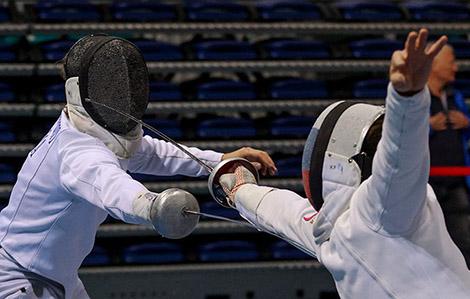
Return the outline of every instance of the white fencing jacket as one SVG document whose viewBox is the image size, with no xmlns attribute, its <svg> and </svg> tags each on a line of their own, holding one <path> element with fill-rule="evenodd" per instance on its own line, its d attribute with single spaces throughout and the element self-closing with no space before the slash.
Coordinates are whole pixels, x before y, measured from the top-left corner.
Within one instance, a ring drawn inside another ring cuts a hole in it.
<svg viewBox="0 0 470 299">
<path fill-rule="evenodd" d="M 206 170 L 178 149 L 172 144 L 146 136 L 142 139 L 140 147 L 130 159 L 120 160 L 98 139 L 79 131 L 72 126 L 66 115 L 62 113 L 60 117 L 49 132 L 36 147 L 31 151 L 18 175 L 17 181 L 12 191 L 9 204 L 0 214 L 0 245 L 22 266 L 28 270 L 60 283 L 64 286 L 66 298 L 71 298 L 83 291 L 77 271 L 83 260 L 92 250 L 97 229 L 108 215 L 128 223 L 145 224 L 147 221 L 135 215 L 132 208 L 132 203 L 137 194 L 148 191 L 142 184 L 132 179 L 125 171 L 145 174 L 198 176 L 207 174 Z M 192 153 L 212 166 L 220 162 L 222 154 L 211 151 L 204 151 L 194 148 L 188 148 Z"/>
<path fill-rule="evenodd" d="M 428 88 L 412 97 L 402 97 L 389 85 L 386 103 L 386 112 L 381 140 L 373 161 L 372 176 L 361 184 L 352 185 L 344 184 L 348 180 L 337 173 L 323 173 L 324 184 L 323 195 L 325 203 L 319 212 L 314 211 L 308 200 L 288 190 L 280 190 L 251 184 L 242 186 L 236 194 L 235 201 L 238 209 L 242 215 L 260 229 L 273 233 L 301 248 L 319 259 L 331 273 L 342 298 L 375 298 L 451 299 L 470 298 L 470 273 L 465 264 L 463 256 L 451 239 L 446 229 L 443 214 L 433 191 L 427 184 L 429 169 L 428 134 L 429 129 L 428 118 L 430 99 Z"/>
</svg>

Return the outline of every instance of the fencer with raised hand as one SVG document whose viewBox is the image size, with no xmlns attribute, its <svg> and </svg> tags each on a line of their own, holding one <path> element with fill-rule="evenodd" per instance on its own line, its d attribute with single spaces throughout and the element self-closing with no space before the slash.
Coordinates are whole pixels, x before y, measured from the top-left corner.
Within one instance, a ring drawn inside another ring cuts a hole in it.
<svg viewBox="0 0 470 299">
<path fill-rule="evenodd" d="M 394 52 L 390 65 L 390 80 L 385 108 L 364 104 L 341 102 L 330 105 L 317 119 L 307 140 L 303 157 L 304 184 L 308 199 L 302 197 L 293 192 L 265 186 L 257 186 L 253 176 L 244 167 L 236 167 L 235 172 L 221 175 L 220 182 L 230 199 L 230 203 L 250 222 L 259 229 L 277 235 L 314 256 L 331 272 L 341 298 L 470 298 L 470 275 L 461 253 L 449 237 L 440 207 L 432 189 L 427 183 L 429 171 L 428 136 L 428 119 L 430 96 L 426 83 L 433 59 L 445 44 L 447 39 L 444 35 L 426 49 L 428 30 L 423 29 L 409 33 L 403 50 Z"/>
<path fill-rule="evenodd" d="M 89 298 L 78 276 L 78 268 L 92 249 L 98 228 L 108 215 L 129 223 L 152 225 L 158 233 L 169 238 L 180 238 L 189 234 L 198 222 L 198 216 L 183 214 L 184 208 L 198 212 L 199 207 L 194 197 L 186 191 L 178 189 L 169 189 L 159 193 L 153 193 L 126 172 L 165 176 L 176 175 L 196 176 L 209 175 L 208 170 L 189 157 L 173 144 L 143 135 L 142 125 L 131 118 L 142 120 L 148 101 L 148 74 L 145 61 L 136 46 L 124 39 L 103 35 L 95 35 L 82 38 L 69 50 L 63 62 L 67 106 L 49 132 L 27 156 L 11 194 L 8 206 L 0 212 L 0 298 Z M 275 170 L 274 162 L 265 152 L 249 148 L 224 155 L 246 158 L 259 164 L 260 169 L 270 172 Z M 189 152 L 210 167 L 215 167 L 225 157 L 222 153 L 185 147 Z M 115 111 L 125 112 L 133 118 L 124 117 Z"/>
</svg>

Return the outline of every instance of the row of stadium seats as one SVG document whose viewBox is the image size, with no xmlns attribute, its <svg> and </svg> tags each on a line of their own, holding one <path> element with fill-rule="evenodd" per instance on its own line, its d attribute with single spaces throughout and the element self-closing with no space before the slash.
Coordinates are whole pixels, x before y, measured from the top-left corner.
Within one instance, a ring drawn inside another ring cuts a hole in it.
<svg viewBox="0 0 470 299">
<path fill-rule="evenodd" d="M 350 21 L 390 21 L 403 20 L 428 21 L 465 21 L 470 19 L 470 10 L 466 4 L 455 1 L 446 1 L 445 3 L 437 1 L 404 1 L 400 3 L 381 1 L 337 1 L 328 5 L 324 3 L 319 5 L 311 1 L 303 0 L 296 0 L 292 1 L 280 0 L 257 1 L 253 5 L 249 5 L 233 2 L 211 1 L 188 1 L 182 6 L 166 3 L 146 1 L 116 1 L 108 5 L 94 5 L 88 1 L 68 0 L 42 0 L 31 6 L 31 18 L 40 22 L 97 22 L 101 21 L 134 22 L 151 22 L 185 20 L 190 21 L 247 21 L 251 20 L 272 21 L 298 20 L 307 21 L 329 19 L 340 19 Z M 1 7 L 0 12 L 0 21 L 8 21 L 12 19 L 13 12 L 7 7 Z"/>
<path fill-rule="evenodd" d="M 120 259 L 124 264 L 159 264 L 178 263 L 187 261 L 182 246 L 176 243 L 164 242 L 157 242 L 153 243 L 146 243 L 129 246 L 123 249 Z M 261 255 L 258 250 L 255 242 L 240 240 L 232 240 L 228 241 L 218 241 L 205 243 L 198 246 L 198 254 L 197 259 L 201 262 L 225 262 L 256 261 L 261 259 Z M 284 241 L 277 241 L 269 247 L 270 258 L 276 260 L 297 260 L 310 259 L 310 257 L 306 254 Z M 83 266 L 99 266 L 112 265 L 112 258 L 106 249 L 99 246 L 95 246 L 91 253 L 85 258 Z"/>
<path fill-rule="evenodd" d="M 277 100 L 298 99 L 324 99 L 332 96 L 331 89 L 336 89 L 335 84 L 324 81 L 289 77 L 265 79 L 254 83 L 223 78 L 206 78 L 184 82 L 179 85 L 166 81 L 151 81 L 150 86 L 150 93 L 149 98 L 150 102 L 195 100 L 200 101 L 223 100 L 231 101 L 269 99 Z M 376 98 L 381 99 L 385 98 L 388 81 L 384 79 L 367 79 L 352 82 L 351 90 L 348 90 L 348 86 L 342 85 L 342 93 L 354 99 Z M 41 97 L 45 103 L 65 103 L 65 95 L 64 82 L 47 85 L 42 89 Z M 0 103 L 15 102 L 17 96 L 13 86 L 4 82 L 0 82 Z M 461 91 L 466 97 L 470 97 L 470 79 L 458 79 L 454 84 L 455 88 Z"/>
<path fill-rule="evenodd" d="M 220 117 L 215 116 L 204 120 L 192 120 L 192 126 L 195 130 L 195 135 L 201 139 L 237 139 L 246 138 L 250 139 L 260 137 L 264 135 L 261 129 L 258 135 L 257 123 L 262 123 L 263 129 L 267 127 L 269 136 L 276 138 L 290 137 L 291 138 L 301 138 L 306 137 L 313 123 L 314 119 L 309 116 L 279 116 L 271 120 L 259 119 L 255 122 L 254 120 L 248 118 L 232 117 Z M 181 139 L 184 137 L 183 128 L 179 120 L 167 119 L 144 118 L 145 122 L 157 128 L 165 134 L 175 139 Z M 18 141 L 17 134 L 23 134 L 22 130 L 30 130 L 25 126 L 17 128 L 13 123 L 2 121 L 0 123 L 0 143 L 10 143 Z M 42 122 L 45 134 L 52 125 L 50 121 L 46 121 Z M 144 131 L 151 136 L 158 137 L 153 133 L 149 131 L 145 128 Z"/>
<path fill-rule="evenodd" d="M 277 177 L 300 177 L 301 173 L 301 155 L 296 155 L 294 156 L 279 158 L 274 157 L 278 170 Z M 14 165 L 2 162 L 0 165 L 0 184 L 6 184 L 13 183 L 16 181 L 18 169 L 16 165 Z M 132 177 L 141 182 L 173 181 L 183 180 L 183 177 L 179 176 L 166 177 L 149 175 L 139 174 L 132 174 Z M 217 205 L 213 206 L 207 206 L 206 208 L 209 210 L 217 209 L 220 206 Z M 220 214 L 225 212 L 223 211 L 218 211 L 218 213 L 213 214 Z M 229 211 L 231 210 L 223 209 Z"/>
<path fill-rule="evenodd" d="M 184 43 L 180 46 L 161 41 L 145 39 L 131 39 L 140 49 L 146 61 L 170 61 L 193 60 L 244 60 L 267 59 L 271 60 L 306 59 L 324 59 L 333 58 L 333 51 L 335 58 L 384 59 L 390 58 L 393 51 L 401 48 L 403 42 L 395 40 L 380 38 L 371 38 L 345 42 L 327 43 L 315 40 L 304 40 L 289 38 L 278 38 L 261 41 L 254 44 L 250 42 L 224 38 L 201 38 Z M 29 44 L 19 38 L 10 36 L 0 38 L 0 62 L 32 61 L 56 62 L 63 58 L 70 47 L 74 44 L 75 40 L 66 38 L 53 39 L 37 44 Z M 450 44 L 454 47 L 457 58 L 470 58 L 470 41 L 461 38 L 451 40 Z"/>
</svg>

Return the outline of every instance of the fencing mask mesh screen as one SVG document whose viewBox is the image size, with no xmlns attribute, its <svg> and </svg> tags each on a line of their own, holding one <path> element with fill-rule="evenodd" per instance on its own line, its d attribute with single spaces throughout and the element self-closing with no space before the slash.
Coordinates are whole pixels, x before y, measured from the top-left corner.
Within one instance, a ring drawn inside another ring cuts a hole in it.
<svg viewBox="0 0 470 299">
<path fill-rule="evenodd" d="M 70 78 L 79 76 L 81 61 L 81 59 L 86 51 L 92 46 L 103 39 L 107 36 L 104 34 L 95 34 L 91 35 L 85 36 L 78 40 L 69 50 L 65 56 L 63 61 L 64 65 L 65 78 L 66 80 Z"/>
<path fill-rule="evenodd" d="M 79 77 L 80 93 L 83 106 L 93 120 L 113 133 L 123 135 L 131 131 L 138 123 L 123 117 L 118 113 L 108 108 L 86 100 L 90 99 L 95 102 L 103 104 L 131 115 L 138 119 L 142 119 L 148 103 L 149 91 L 149 83 L 147 67 L 142 54 L 135 45 L 123 39 L 112 37 L 107 37 L 87 49 L 82 58 Z"/>
</svg>

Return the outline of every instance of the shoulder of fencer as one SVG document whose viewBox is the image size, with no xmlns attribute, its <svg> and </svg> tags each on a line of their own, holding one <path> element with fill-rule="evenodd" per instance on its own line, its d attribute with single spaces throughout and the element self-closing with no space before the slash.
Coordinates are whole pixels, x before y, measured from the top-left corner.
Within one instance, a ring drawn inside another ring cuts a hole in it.
<svg viewBox="0 0 470 299">
<path fill-rule="evenodd" d="M 116 156 L 106 146 L 101 140 L 85 133 L 79 131 L 73 127 L 65 115 L 62 115 L 62 121 L 63 127 L 60 133 L 57 137 L 59 156 L 75 154 L 82 156 L 80 157 L 91 156 L 95 158 L 105 158 L 108 160 L 118 163 Z"/>
</svg>

